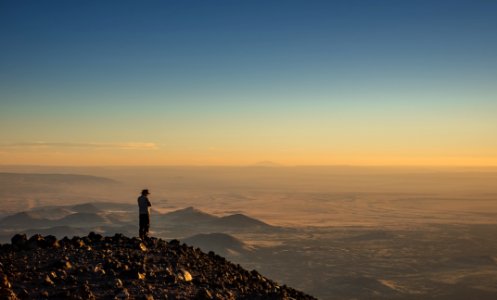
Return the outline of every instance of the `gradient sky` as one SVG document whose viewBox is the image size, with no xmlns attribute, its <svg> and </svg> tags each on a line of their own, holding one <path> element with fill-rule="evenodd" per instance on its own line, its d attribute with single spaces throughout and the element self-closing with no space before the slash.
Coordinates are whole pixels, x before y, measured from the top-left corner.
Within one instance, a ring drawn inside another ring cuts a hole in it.
<svg viewBox="0 0 497 300">
<path fill-rule="evenodd" d="M 311 164 L 392 165 L 497 165 L 497 1 L 252 1 L 37 1 L 1 1 L 0 8 L 0 164 L 83 165 L 232 165 L 271 161 L 287 165 Z"/>
</svg>

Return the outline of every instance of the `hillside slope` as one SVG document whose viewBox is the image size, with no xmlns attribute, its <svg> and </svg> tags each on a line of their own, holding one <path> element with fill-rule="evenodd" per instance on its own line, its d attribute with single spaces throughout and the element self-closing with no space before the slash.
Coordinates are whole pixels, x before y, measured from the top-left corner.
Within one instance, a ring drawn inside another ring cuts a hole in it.
<svg viewBox="0 0 497 300">
<path fill-rule="evenodd" d="M 12 243 L 0 245 L 0 299 L 35 299 L 58 298 L 83 299 L 310 299 L 316 299 L 286 286 L 280 286 L 276 283 L 262 276 L 256 271 L 248 271 L 211 252 L 207 254 L 195 248 L 182 244 L 175 240 L 169 242 L 159 239 L 151 238 L 144 242 L 136 238 L 129 238 L 119 234 L 109 237 L 91 233 L 87 236 L 58 240 L 52 236 L 33 235 L 29 240 L 23 235 L 17 235 L 12 238 Z"/>
</svg>

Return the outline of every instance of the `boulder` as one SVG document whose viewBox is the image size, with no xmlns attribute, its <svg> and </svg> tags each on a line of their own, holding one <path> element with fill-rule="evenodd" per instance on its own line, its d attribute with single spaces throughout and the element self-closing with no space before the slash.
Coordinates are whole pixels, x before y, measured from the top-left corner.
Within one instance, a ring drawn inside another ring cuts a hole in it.
<svg viewBox="0 0 497 300">
<path fill-rule="evenodd" d="M 17 247 L 15 248 L 21 249 L 25 246 L 27 242 L 27 238 L 26 234 L 16 234 L 11 238 L 11 242 L 12 246 Z"/>
</svg>

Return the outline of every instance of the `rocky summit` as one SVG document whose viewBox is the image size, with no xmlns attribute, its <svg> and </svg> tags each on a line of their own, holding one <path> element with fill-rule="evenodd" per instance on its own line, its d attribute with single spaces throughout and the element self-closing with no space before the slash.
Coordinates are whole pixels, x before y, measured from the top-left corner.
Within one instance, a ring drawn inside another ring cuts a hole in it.
<svg viewBox="0 0 497 300">
<path fill-rule="evenodd" d="M 316 299 L 286 286 L 281 286 L 261 275 L 256 271 L 248 271 L 211 252 L 207 253 L 174 240 L 168 242 L 158 238 L 150 238 L 143 241 L 137 238 L 131 238 L 118 234 L 110 237 L 90 232 L 89 236 L 58 239 L 53 236 L 34 235 L 28 239 L 25 234 L 17 234 L 11 240 L 11 244 L 0 245 L 0 299 L 194 299 Z"/>
</svg>

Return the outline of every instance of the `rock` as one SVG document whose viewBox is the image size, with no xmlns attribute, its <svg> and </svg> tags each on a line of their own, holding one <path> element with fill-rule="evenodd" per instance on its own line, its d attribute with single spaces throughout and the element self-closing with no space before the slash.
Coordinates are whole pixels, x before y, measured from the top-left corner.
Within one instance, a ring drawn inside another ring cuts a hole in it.
<svg viewBox="0 0 497 300">
<path fill-rule="evenodd" d="M 135 268 L 131 269 L 123 270 L 120 275 L 121 276 L 126 279 L 133 279 L 144 280 L 145 278 L 145 273 L 140 272 L 140 271 Z"/>
<path fill-rule="evenodd" d="M 105 275 L 106 273 L 106 272 L 103 267 L 103 264 L 102 263 L 98 263 L 93 269 L 93 272 L 100 275 Z"/>
<path fill-rule="evenodd" d="M 54 280 L 58 278 L 57 274 L 53 271 L 48 274 L 48 275 L 50 279 Z"/>
<path fill-rule="evenodd" d="M 78 282 L 78 278 L 74 275 L 69 275 L 67 279 L 67 282 L 72 285 L 77 284 Z"/>
<path fill-rule="evenodd" d="M 71 241 L 73 246 L 77 248 L 84 248 L 86 245 L 84 241 L 78 237 L 73 237 L 73 239 Z"/>
<path fill-rule="evenodd" d="M 192 276 L 189 272 L 185 270 L 180 270 L 182 271 L 178 274 L 178 278 L 181 280 L 188 282 L 192 281 Z"/>
<path fill-rule="evenodd" d="M 205 288 L 201 288 L 197 293 L 195 297 L 195 299 L 202 300 L 206 299 L 204 300 L 214 299 L 213 294 L 209 289 Z"/>
<path fill-rule="evenodd" d="M 88 236 L 89 239 L 93 242 L 101 242 L 103 240 L 103 236 L 99 234 L 97 234 L 94 232 L 90 232 Z"/>
<path fill-rule="evenodd" d="M 122 283 L 121 279 L 117 278 L 118 279 L 115 279 L 114 283 L 114 287 L 117 288 L 122 288 L 123 286 L 123 281 Z"/>
<path fill-rule="evenodd" d="M 4 275 L 0 275 L 0 288 L 5 289 L 10 289 L 12 287 L 10 281 L 9 281 L 7 276 L 3 274 Z"/>
<path fill-rule="evenodd" d="M 144 252 L 148 250 L 146 245 L 144 243 L 140 242 L 139 245 L 139 249 Z"/>
<path fill-rule="evenodd" d="M 22 288 L 22 290 L 21 288 L 17 294 L 18 298 L 21 299 L 29 299 L 30 295 L 28 291 L 24 288 Z"/>
<path fill-rule="evenodd" d="M 112 237 L 112 241 L 115 243 L 119 243 L 118 244 L 123 242 L 124 238 L 125 237 L 121 234 L 117 233 Z"/>
<path fill-rule="evenodd" d="M 0 289 L 0 299 L 11 300 L 15 300 L 19 299 L 15 293 L 10 289 Z"/>
<path fill-rule="evenodd" d="M 170 246 L 179 246 L 180 244 L 180 242 L 178 240 L 174 239 L 169 242 Z"/>
<path fill-rule="evenodd" d="M 44 298 L 48 298 L 49 296 L 49 295 L 48 291 L 44 290 L 40 292 L 40 297 Z"/>
<path fill-rule="evenodd" d="M 61 260 L 62 266 L 63 268 L 67 270 L 70 269 L 72 269 L 72 265 L 70 261 L 64 260 L 62 262 Z"/>
<path fill-rule="evenodd" d="M 164 282 L 168 284 L 175 284 L 177 283 L 177 279 L 176 276 L 172 275 L 166 275 Z"/>
<path fill-rule="evenodd" d="M 116 293 L 115 299 L 118 300 L 125 300 L 130 299 L 130 294 L 126 288 L 121 288 L 117 290 Z"/>
<path fill-rule="evenodd" d="M 64 289 L 62 290 L 57 292 L 52 295 L 51 294 L 51 298 L 58 299 L 76 299 L 79 297 L 75 295 L 72 295 L 71 291 L 66 289 Z"/>
<path fill-rule="evenodd" d="M 44 238 L 44 237 L 39 234 L 35 234 L 27 241 L 26 246 L 29 249 L 35 249 L 43 244 Z"/>
<path fill-rule="evenodd" d="M 83 298 L 84 299 L 95 299 L 95 297 L 88 283 L 89 282 L 85 282 L 79 289 L 79 296 L 80 294 Z"/>
<path fill-rule="evenodd" d="M 43 280 L 43 283 L 48 286 L 53 286 L 54 284 L 54 283 L 50 277 L 49 275 L 46 275 Z"/>
<path fill-rule="evenodd" d="M 26 234 L 16 234 L 11 238 L 11 242 L 12 246 L 16 247 L 19 249 L 24 247 L 27 241 L 27 237 Z"/>
<path fill-rule="evenodd" d="M 61 246 L 59 242 L 56 237 L 52 235 L 47 235 L 49 236 L 45 236 L 44 239 L 42 246 L 42 247 L 47 248 L 60 248 Z"/>
<path fill-rule="evenodd" d="M 60 280 L 65 280 L 67 277 L 67 272 L 65 270 L 61 269 L 59 270 L 58 270 L 56 274 L 57 274 L 58 278 L 60 278 Z"/>
</svg>

